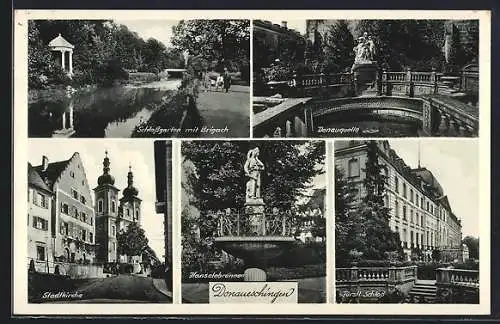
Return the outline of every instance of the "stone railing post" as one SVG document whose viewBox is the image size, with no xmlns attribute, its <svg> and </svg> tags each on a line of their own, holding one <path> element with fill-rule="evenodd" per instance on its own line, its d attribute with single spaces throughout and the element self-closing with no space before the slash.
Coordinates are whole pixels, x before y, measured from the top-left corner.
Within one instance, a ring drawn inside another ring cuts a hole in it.
<svg viewBox="0 0 500 324">
<path fill-rule="evenodd" d="M 384 68 L 382 72 L 382 84 L 381 91 L 382 95 L 388 95 L 388 91 L 387 78 L 387 72 L 385 68 Z"/>
<path fill-rule="evenodd" d="M 436 70 L 433 66 L 431 74 L 431 78 L 430 80 L 433 88 L 432 89 L 432 94 L 437 94 L 438 90 L 437 81 Z"/>
<path fill-rule="evenodd" d="M 405 93 L 407 96 L 412 97 L 413 90 L 412 87 L 412 73 L 411 68 L 408 68 L 406 73 L 405 82 L 406 82 Z"/>
<path fill-rule="evenodd" d="M 392 291 L 395 289 L 396 285 L 396 268 L 392 265 L 391 265 L 388 270 L 387 289 L 388 291 Z"/>
</svg>

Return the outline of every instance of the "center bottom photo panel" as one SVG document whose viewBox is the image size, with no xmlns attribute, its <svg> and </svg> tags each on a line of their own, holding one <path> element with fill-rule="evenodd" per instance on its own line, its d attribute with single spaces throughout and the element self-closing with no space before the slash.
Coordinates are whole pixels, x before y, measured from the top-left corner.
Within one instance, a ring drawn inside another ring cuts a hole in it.
<svg viewBox="0 0 500 324">
<path fill-rule="evenodd" d="M 183 141 L 181 146 L 182 162 L 182 211 L 181 215 L 182 241 L 182 303 L 326 303 L 326 251 L 327 183 L 324 141 L 287 141 L 257 140 L 253 141 Z"/>
</svg>

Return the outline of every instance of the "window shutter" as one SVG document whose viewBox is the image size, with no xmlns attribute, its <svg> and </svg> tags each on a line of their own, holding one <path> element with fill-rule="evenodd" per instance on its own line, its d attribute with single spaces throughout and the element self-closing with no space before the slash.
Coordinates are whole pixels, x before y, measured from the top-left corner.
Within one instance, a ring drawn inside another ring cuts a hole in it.
<svg viewBox="0 0 500 324">
<path fill-rule="evenodd" d="M 37 218 L 39 217 L 35 216 L 33 218 L 33 227 L 36 228 L 37 228 Z"/>
</svg>

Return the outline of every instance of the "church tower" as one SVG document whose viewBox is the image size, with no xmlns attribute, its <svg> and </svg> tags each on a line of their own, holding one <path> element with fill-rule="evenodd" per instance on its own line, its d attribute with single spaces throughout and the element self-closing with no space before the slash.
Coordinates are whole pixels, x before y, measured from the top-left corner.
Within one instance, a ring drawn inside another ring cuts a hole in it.
<svg viewBox="0 0 500 324">
<path fill-rule="evenodd" d="M 118 262 L 118 247 L 117 238 L 119 217 L 118 202 L 119 189 L 114 186 L 115 181 L 114 177 L 110 174 L 110 161 L 108 157 L 108 153 L 106 150 L 103 162 L 103 174 L 98 177 L 98 186 L 93 189 L 95 194 L 95 208 L 96 228 L 97 260 L 101 262 Z"/>
</svg>

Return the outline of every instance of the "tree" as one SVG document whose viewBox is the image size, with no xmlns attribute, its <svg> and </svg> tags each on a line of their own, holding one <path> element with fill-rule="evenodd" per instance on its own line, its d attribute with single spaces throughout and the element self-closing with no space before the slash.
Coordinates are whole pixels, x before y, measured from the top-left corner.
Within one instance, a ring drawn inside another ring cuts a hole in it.
<svg viewBox="0 0 500 324">
<path fill-rule="evenodd" d="M 353 64 L 354 60 L 354 54 L 353 50 L 354 44 L 354 39 L 348 25 L 348 22 L 344 20 L 340 20 L 335 24 L 330 27 L 325 37 L 324 49 L 325 55 L 325 72 L 334 73 L 338 73 L 342 72 Z"/>
<path fill-rule="evenodd" d="M 144 231 L 137 223 L 133 222 L 128 225 L 125 230 L 121 230 L 118 234 L 117 238 L 118 248 L 118 253 L 121 255 L 133 256 L 137 255 L 141 255 L 143 251 L 148 245 L 148 240 L 146 236 Z"/>
<path fill-rule="evenodd" d="M 479 238 L 478 238 L 471 236 L 466 236 L 462 241 L 462 243 L 466 245 L 468 247 L 469 251 L 469 258 L 474 259 L 479 259 Z"/>
<path fill-rule="evenodd" d="M 173 29 L 172 45 L 181 51 L 187 50 L 189 54 L 195 56 L 199 55 L 209 61 L 215 61 L 221 66 L 230 67 L 234 64 L 240 66 L 245 62 L 249 62 L 250 37 L 248 20 L 181 20 Z"/>
<path fill-rule="evenodd" d="M 382 260 L 386 258 L 387 252 L 402 251 L 399 234 L 392 231 L 389 225 L 389 208 L 384 205 L 384 198 L 386 194 L 386 187 L 387 177 L 385 174 L 388 168 L 379 162 L 379 150 L 375 141 L 369 141 L 367 144 L 367 160 L 364 171 L 365 177 L 363 182 L 366 194 L 362 199 L 362 201 L 356 212 L 360 214 L 365 224 L 364 239 L 364 245 L 362 248 L 364 257 L 368 259 L 378 260 Z"/>
</svg>

